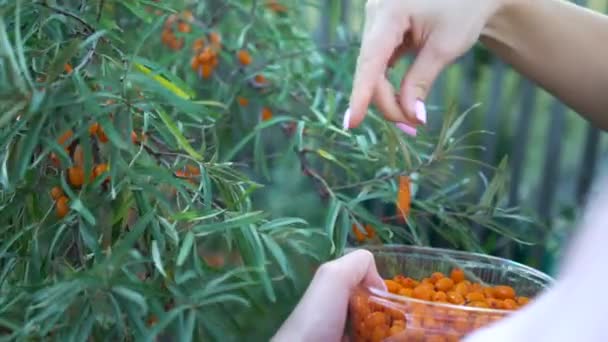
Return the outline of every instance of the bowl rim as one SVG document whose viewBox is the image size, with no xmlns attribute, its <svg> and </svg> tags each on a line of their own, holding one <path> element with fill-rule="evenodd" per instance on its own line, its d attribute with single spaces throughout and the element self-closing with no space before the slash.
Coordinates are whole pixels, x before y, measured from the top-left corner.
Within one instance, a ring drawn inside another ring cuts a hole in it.
<svg viewBox="0 0 608 342">
<path fill-rule="evenodd" d="M 361 249 L 367 250 L 371 252 L 389 252 L 393 250 L 406 248 L 413 252 L 417 251 L 438 253 L 444 253 L 450 255 L 473 257 L 477 257 L 481 259 L 491 260 L 506 263 L 513 267 L 518 268 L 544 281 L 550 286 L 554 283 L 554 279 L 545 273 L 541 271 L 521 263 L 504 258 L 494 256 L 480 253 L 425 246 L 398 244 L 388 244 L 384 245 L 377 245 L 354 247 L 348 247 L 344 249 L 345 253 Z M 513 310 L 474 307 L 458 305 L 450 303 L 436 302 L 397 295 L 374 287 L 365 287 L 366 290 L 373 295 L 388 299 L 393 299 L 399 302 L 410 302 L 423 304 L 450 309 L 462 310 L 472 312 L 477 312 L 501 314 L 506 314 L 513 313 Z"/>
</svg>

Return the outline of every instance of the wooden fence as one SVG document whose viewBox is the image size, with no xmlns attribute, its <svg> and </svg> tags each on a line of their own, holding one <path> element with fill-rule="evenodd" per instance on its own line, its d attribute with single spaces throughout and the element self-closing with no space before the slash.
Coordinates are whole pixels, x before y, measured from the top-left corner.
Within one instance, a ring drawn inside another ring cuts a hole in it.
<svg viewBox="0 0 608 342">
<path fill-rule="evenodd" d="M 427 103 L 443 108 L 454 101 L 464 110 L 477 102 L 481 102 L 483 113 L 470 119 L 469 126 L 496 133 L 495 135 L 486 135 L 481 144 L 486 148 L 479 157 L 486 163 L 493 165 L 506 153 L 509 157 L 511 172 L 509 195 L 509 204 L 533 208 L 536 214 L 550 226 L 560 207 L 570 204 L 576 208 L 582 203 L 600 166 L 605 167 L 608 163 L 608 152 L 606 134 L 591 126 L 583 119 L 539 88 L 529 80 L 522 77 L 498 59 L 492 59 L 489 65 L 480 66 L 472 51 L 459 60 L 438 78 Z M 329 44 L 338 28 L 349 31 L 358 31 L 362 23 L 364 0 L 318 0 L 319 12 L 314 18 L 317 37 L 320 44 Z M 605 0 L 591 0 L 590 8 L 606 12 L 608 4 Z M 471 76 L 476 68 L 484 72 L 484 80 L 475 79 Z M 543 251 L 538 250 L 535 257 L 542 258 Z M 458 78 L 457 87 L 452 86 L 454 78 Z M 452 94 L 448 94 L 451 86 Z"/>
</svg>

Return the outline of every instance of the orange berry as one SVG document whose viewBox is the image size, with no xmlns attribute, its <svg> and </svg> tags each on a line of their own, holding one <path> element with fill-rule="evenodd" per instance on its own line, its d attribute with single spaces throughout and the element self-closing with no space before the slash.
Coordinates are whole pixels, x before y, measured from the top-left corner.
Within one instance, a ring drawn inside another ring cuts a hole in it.
<svg viewBox="0 0 608 342">
<path fill-rule="evenodd" d="M 490 287 L 484 287 L 482 291 L 486 298 L 494 298 L 494 289 Z"/>
<path fill-rule="evenodd" d="M 191 69 L 197 73 L 200 66 L 200 64 L 201 64 L 197 56 L 193 56 L 191 60 Z"/>
<path fill-rule="evenodd" d="M 494 289 L 494 294 L 495 298 L 502 299 L 511 299 L 515 298 L 515 292 L 513 288 L 509 286 L 495 286 Z"/>
<path fill-rule="evenodd" d="M 280 3 L 276 0 L 269 0 L 267 3 L 267 8 L 276 13 L 283 13 L 287 12 L 287 7 Z"/>
<path fill-rule="evenodd" d="M 439 335 L 429 335 L 431 336 L 427 336 L 425 340 L 427 342 L 447 342 L 446 337 Z"/>
<path fill-rule="evenodd" d="M 95 178 L 101 175 L 106 172 L 107 172 L 108 168 L 107 164 L 103 163 L 96 166 L 95 167 L 93 171 L 93 174 Z"/>
<path fill-rule="evenodd" d="M 62 218 L 66 216 L 69 211 L 68 201 L 68 197 L 62 196 L 57 199 L 56 206 L 56 215 L 58 218 Z"/>
<path fill-rule="evenodd" d="M 389 330 L 388 325 L 384 324 L 386 325 L 381 325 L 375 326 L 375 327 L 372 331 L 370 338 L 370 341 L 374 342 L 378 342 L 382 341 L 388 336 Z"/>
<path fill-rule="evenodd" d="M 399 295 L 408 297 L 412 297 L 413 295 L 413 289 L 411 288 L 401 288 L 398 293 Z"/>
<path fill-rule="evenodd" d="M 262 121 L 267 121 L 271 119 L 272 119 L 273 115 L 272 111 L 270 108 L 266 107 L 265 106 L 262 110 L 262 112 L 261 117 Z"/>
<path fill-rule="evenodd" d="M 184 22 L 180 22 L 179 24 L 178 22 L 178 31 L 182 33 L 190 33 L 192 30 L 190 25 Z"/>
<path fill-rule="evenodd" d="M 367 328 L 368 329 L 372 330 L 374 327 L 383 325 L 387 324 L 388 320 L 388 318 L 384 312 L 382 312 L 376 311 L 378 312 L 373 312 L 366 316 L 365 320 L 364 321 Z"/>
<path fill-rule="evenodd" d="M 372 239 L 375 237 L 376 233 L 375 229 L 369 224 L 366 224 L 364 228 L 365 228 L 366 234 L 368 238 L 368 239 Z"/>
<path fill-rule="evenodd" d="M 460 305 L 464 304 L 465 300 L 461 293 L 455 291 L 451 291 L 447 293 L 447 301 L 453 304 Z"/>
<path fill-rule="evenodd" d="M 213 67 L 212 66 L 208 64 L 204 64 L 201 68 L 200 75 L 201 76 L 205 79 L 209 79 L 212 75 L 213 71 Z"/>
<path fill-rule="evenodd" d="M 431 279 L 433 282 L 434 283 L 443 278 L 445 278 L 445 275 L 441 272 L 435 272 L 431 274 Z"/>
<path fill-rule="evenodd" d="M 351 228 L 352 231 L 355 236 L 355 237 L 358 242 L 362 242 L 366 240 L 366 238 L 365 234 L 363 234 L 357 226 L 357 224 L 353 224 Z"/>
<path fill-rule="evenodd" d="M 392 280 L 384 280 L 385 283 L 389 292 L 397 294 L 401 288 L 401 285 L 398 283 Z"/>
<path fill-rule="evenodd" d="M 267 81 L 264 75 L 259 74 L 254 77 L 254 81 L 260 85 L 262 85 L 266 84 Z"/>
<path fill-rule="evenodd" d="M 98 123 L 95 123 L 89 126 L 89 134 L 92 135 L 96 135 L 99 128 L 100 127 Z"/>
<path fill-rule="evenodd" d="M 179 178 L 187 178 L 188 176 L 188 174 L 183 170 L 179 170 L 175 172 L 175 176 Z"/>
<path fill-rule="evenodd" d="M 132 131 L 130 137 L 131 135 L 131 140 L 133 144 L 136 144 L 138 140 L 138 137 L 135 131 Z"/>
<path fill-rule="evenodd" d="M 436 289 L 440 291 L 447 291 L 451 290 L 454 285 L 454 281 L 452 279 L 448 278 L 442 278 L 438 280 L 437 281 L 435 284 Z"/>
<path fill-rule="evenodd" d="M 504 300 L 503 305 L 504 309 L 509 310 L 513 310 L 518 308 L 518 306 L 515 300 L 509 298 Z"/>
<path fill-rule="evenodd" d="M 58 144 L 63 145 L 73 136 L 73 131 L 70 129 L 61 135 L 58 139 Z"/>
<path fill-rule="evenodd" d="M 186 165 L 187 170 L 193 175 L 197 176 L 200 175 L 200 169 L 197 167 L 190 165 Z"/>
<path fill-rule="evenodd" d="M 84 172 L 82 168 L 77 166 L 75 167 L 70 167 L 68 170 L 68 178 L 71 185 L 78 188 L 82 186 L 84 183 Z"/>
<path fill-rule="evenodd" d="M 528 304 L 530 300 L 528 299 L 530 298 L 526 297 L 520 296 L 521 297 L 517 297 L 517 304 L 521 306 Z"/>
<path fill-rule="evenodd" d="M 467 295 L 467 294 L 469 291 L 469 284 L 465 281 L 457 284 L 454 288 L 454 290 L 463 296 Z"/>
<path fill-rule="evenodd" d="M 71 74 L 73 71 L 73 66 L 72 68 L 71 64 L 67 63 L 64 66 L 64 70 L 66 73 L 67 74 Z"/>
<path fill-rule="evenodd" d="M 431 300 L 434 294 L 434 290 L 431 284 L 419 284 L 413 291 L 413 297 L 418 299 L 430 301 Z"/>
<path fill-rule="evenodd" d="M 485 296 L 480 292 L 471 292 L 466 295 L 466 298 L 469 303 L 470 302 L 483 301 L 485 300 Z"/>
<path fill-rule="evenodd" d="M 209 39 L 212 45 L 217 49 L 221 48 L 221 43 L 222 41 L 221 36 L 219 33 L 215 32 L 211 32 L 209 35 Z"/>
<path fill-rule="evenodd" d="M 412 288 L 412 289 L 419 285 L 419 282 L 409 277 L 404 277 L 400 276 L 399 278 L 395 279 L 395 280 L 399 282 L 403 287 Z"/>
<path fill-rule="evenodd" d="M 241 64 L 245 66 L 250 65 L 252 62 L 252 58 L 249 52 L 245 50 L 239 50 L 237 53 L 237 58 L 240 63 Z"/>
<path fill-rule="evenodd" d="M 394 324 L 389 330 L 388 335 L 391 336 L 395 336 L 400 334 L 405 330 L 405 326 L 400 325 L 396 325 Z"/>
<path fill-rule="evenodd" d="M 503 309 L 504 307 L 504 305 L 502 301 L 494 298 L 487 298 L 486 301 L 491 308 L 496 309 Z"/>
<path fill-rule="evenodd" d="M 432 301 L 437 302 L 447 302 L 448 298 L 446 293 L 442 291 L 439 291 L 435 293 L 432 298 Z"/>
<path fill-rule="evenodd" d="M 97 131 L 97 136 L 100 142 L 103 143 L 107 143 L 109 140 L 105 132 L 101 126 L 100 125 Z"/>
<path fill-rule="evenodd" d="M 193 44 L 193 50 L 196 51 L 202 50 L 204 48 L 205 44 L 204 40 L 201 38 L 199 38 L 195 40 Z"/>
<path fill-rule="evenodd" d="M 468 306 L 482 308 L 489 308 L 489 305 L 484 301 L 472 301 L 472 302 L 468 304 Z"/>
<path fill-rule="evenodd" d="M 237 100 L 239 104 L 239 105 L 244 107 L 248 105 L 249 104 L 249 100 L 246 98 L 240 96 L 236 98 L 238 99 Z"/>
<path fill-rule="evenodd" d="M 60 187 L 56 186 L 52 188 L 50 193 L 53 200 L 57 200 L 64 195 L 64 194 L 63 190 Z"/>
<path fill-rule="evenodd" d="M 456 268 L 451 271 L 450 277 L 454 282 L 455 283 L 459 283 L 465 280 L 465 275 L 463 270 L 458 268 Z"/>
<path fill-rule="evenodd" d="M 181 15 L 182 19 L 188 22 L 193 22 L 194 20 L 194 16 L 191 10 L 186 10 L 181 13 Z"/>
<path fill-rule="evenodd" d="M 158 323 L 158 318 L 154 315 L 150 315 L 148 319 L 147 320 L 147 325 L 151 327 Z"/>
<path fill-rule="evenodd" d="M 53 166 L 57 168 L 61 167 L 60 166 L 60 161 L 56 154 L 55 153 L 51 153 L 49 156 L 50 159 Z"/>
</svg>

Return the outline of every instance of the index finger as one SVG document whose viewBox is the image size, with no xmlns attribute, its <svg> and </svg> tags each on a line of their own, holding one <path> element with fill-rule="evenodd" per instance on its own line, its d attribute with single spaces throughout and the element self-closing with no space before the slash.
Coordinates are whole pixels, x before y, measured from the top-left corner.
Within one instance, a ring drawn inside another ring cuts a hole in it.
<svg viewBox="0 0 608 342">
<path fill-rule="evenodd" d="M 389 61 L 394 51 L 400 44 L 407 27 L 398 23 L 387 21 L 380 18 L 375 18 L 373 24 L 369 28 L 369 32 L 364 35 L 357 63 L 350 100 L 350 121 L 347 128 L 357 127 L 364 118 L 373 96 L 375 89 L 386 71 Z"/>
</svg>

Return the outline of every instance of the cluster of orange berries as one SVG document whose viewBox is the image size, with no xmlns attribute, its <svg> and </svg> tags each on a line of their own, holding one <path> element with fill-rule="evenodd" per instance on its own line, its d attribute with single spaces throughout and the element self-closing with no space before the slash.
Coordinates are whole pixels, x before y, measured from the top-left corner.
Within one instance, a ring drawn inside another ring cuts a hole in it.
<svg viewBox="0 0 608 342">
<path fill-rule="evenodd" d="M 77 143 L 73 149 L 72 157 L 73 165 L 67 168 L 67 181 L 74 189 L 80 189 L 85 183 L 86 179 L 84 169 L 84 153 L 82 147 Z M 69 212 L 68 202 L 69 202 L 62 189 L 57 186 L 51 190 L 51 196 L 55 203 L 57 217 L 62 218 Z M 101 143 L 106 143 L 108 139 L 99 123 L 95 123 L 89 127 L 89 134 L 96 136 Z M 108 171 L 108 167 L 106 163 L 101 163 L 94 166 L 90 173 L 89 180 L 91 182 Z M 65 146 L 66 142 L 72 138 L 73 134 L 73 130 L 68 130 L 58 138 L 58 143 L 64 147 L 66 152 L 70 153 L 70 148 Z M 61 166 L 59 160 L 53 152 L 50 157 L 53 164 L 58 168 Z M 109 182 L 109 177 L 105 179 L 104 183 Z"/>
<path fill-rule="evenodd" d="M 421 301 L 400 302 L 380 301 L 365 291 L 358 291 L 350 300 L 351 332 L 355 341 L 382 341 L 388 338 L 395 341 L 416 341 L 439 342 L 459 341 L 465 335 L 490 323 L 502 319 L 506 314 L 500 312 L 460 310 L 454 307 L 443 306 L 439 303 L 488 309 L 515 310 L 525 305 L 531 300 L 527 297 L 519 296 L 512 287 L 503 285 L 487 286 L 467 280 L 462 269 L 454 268 L 448 277 L 438 271 L 419 281 L 412 278 L 399 275 L 384 281 L 391 294 L 417 299 Z"/>
<path fill-rule="evenodd" d="M 179 32 L 184 34 L 189 33 L 192 31 L 191 23 L 194 21 L 194 17 L 190 11 L 183 11 L 179 16 L 175 14 L 168 17 L 164 24 L 162 33 L 161 38 L 162 43 L 166 46 L 173 50 L 177 51 L 182 49 L 184 45 L 184 37 L 177 37 L 175 33 L 175 29 Z"/>
<path fill-rule="evenodd" d="M 366 240 L 370 240 L 375 238 L 376 234 L 375 229 L 369 224 L 367 224 L 363 227 L 365 231 L 365 233 L 360 230 L 358 225 L 357 224 L 353 224 L 351 229 L 357 241 L 361 243 L 361 242 L 365 242 Z"/>
<path fill-rule="evenodd" d="M 199 38 L 194 41 L 193 46 L 193 52 L 194 54 L 191 60 L 191 68 L 200 76 L 206 79 L 210 78 L 219 64 L 218 55 L 222 47 L 220 34 L 216 32 L 211 32 L 207 38 Z"/>
<path fill-rule="evenodd" d="M 201 175 L 200 170 L 200 169 L 194 166 L 190 165 L 186 165 L 185 169 L 178 170 L 175 172 L 175 176 L 182 179 L 185 179 L 192 184 L 196 184 L 195 178 Z"/>
</svg>

